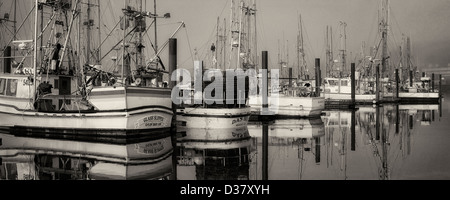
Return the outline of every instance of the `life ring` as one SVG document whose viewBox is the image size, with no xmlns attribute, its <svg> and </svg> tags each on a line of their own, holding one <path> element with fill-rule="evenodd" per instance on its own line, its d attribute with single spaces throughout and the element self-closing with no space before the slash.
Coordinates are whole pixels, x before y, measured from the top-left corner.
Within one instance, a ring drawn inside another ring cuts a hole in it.
<svg viewBox="0 0 450 200">
<path fill-rule="evenodd" d="M 142 79 L 140 78 L 136 78 L 135 82 L 134 83 L 138 86 L 142 83 Z"/>
</svg>

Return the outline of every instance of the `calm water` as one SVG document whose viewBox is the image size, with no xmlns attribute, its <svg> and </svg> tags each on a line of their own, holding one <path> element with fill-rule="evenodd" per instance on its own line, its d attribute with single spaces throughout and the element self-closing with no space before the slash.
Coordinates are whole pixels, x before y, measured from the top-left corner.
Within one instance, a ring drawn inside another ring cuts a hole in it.
<svg viewBox="0 0 450 200">
<path fill-rule="evenodd" d="M 0 155 L 1 159 L 0 178 L 9 180 L 22 179 L 149 179 L 176 180 L 216 180 L 220 179 L 267 180 L 369 180 L 450 179 L 450 120 L 450 103 L 444 100 L 450 98 L 450 93 L 447 88 L 442 105 L 385 105 L 379 108 L 363 107 L 356 111 L 328 111 L 319 119 L 278 120 L 267 122 L 250 122 L 248 126 L 236 129 L 212 130 L 197 129 L 185 130 L 179 129 L 177 133 L 158 134 L 154 137 L 129 140 L 97 140 L 32 137 L 25 135 L 20 136 L 7 130 L 0 131 Z"/>
</svg>

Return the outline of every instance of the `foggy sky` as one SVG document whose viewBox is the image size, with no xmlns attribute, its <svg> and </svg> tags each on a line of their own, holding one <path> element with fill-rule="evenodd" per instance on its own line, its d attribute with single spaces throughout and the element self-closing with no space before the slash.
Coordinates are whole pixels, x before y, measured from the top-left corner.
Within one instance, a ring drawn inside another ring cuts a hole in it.
<svg viewBox="0 0 450 200">
<path fill-rule="evenodd" d="M 378 21 L 379 0 L 256 0 L 258 10 L 257 15 L 258 52 L 269 51 L 270 58 L 269 62 L 272 67 L 277 65 L 278 40 L 288 40 L 290 44 L 289 49 L 290 65 L 294 65 L 295 55 L 295 43 L 297 32 L 298 14 L 301 14 L 304 28 L 306 54 L 309 67 L 312 67 L 315 58 L 325 59 L 325 32 L 327 24 L 333 27 L 334 47 L 334 53 L 336 58 L 339 48 L 339 22 L 344 20 L 347 24 L 347 49 L 350 62 L 355 62 L 354 57 L 361 52 L 361 47 L 363 40 L 367 47 L 374 46 L 379 42 Z M 427 66 L 447 66 L 450 61 L 450 0 L 390 0 L 390 20 L 389 51 L 391 55 L 399 54 L 398 46 L 401 45 L 401 34 L 405 34 L 411 37 L 412 45 L 413 62 L 420 67 Z M 157 13 L 161 15 L 167 12 L 171 13 L 171 19 L 162 19 L 158 21 L 158 44 L 163 44 L 178 26 L 177 22 L 184 21 L 187 27 L 177 32 L 179 54 L 178 61 L 179 67 L 191 69 L 193 49 L 197 47 L 199 59 L 204 59 L 211 43 L 215 41 L 215 31 L 217 18 L 230 20 L 230 1 L 222 0 L 157 0 Z M 121 13 L 121 8 L 125 5 L 122 0 L 102 0 L 102 24 L 112 30 Z M 0 15 L 4 14 L 13 0 L 4 0 L 0 11 Z M 149 0 L 145 3 L 148 11 L 153 12 L 153 0 Z M 26 12 L 25 7 L 27 2 L 21 1 L 22 16 Z M 120 36 L 111 37 L 110 43 L 115 43 Z M 162 53 L 165 58 L 167 53 Z M 107 31 L 103 31 L 105 37 Z"/>
<path fill-rule="evenodd" d="M 349 59 L 353 61 L 355 54 L 360 53 L 362 42 L 365 41 L 367 46 L 375 46 L 378 42 L 378 13 L 380 1 L 378 0 L 257 0 L 258 29 L 259 47 L 258 51 L 268 50 L 271 57 L 270 63 L 276 65 L 278 50 L 278 40 L 287 40 L 291 43 L 289 55 L 291 64 L 293 64 L 295 55 L 294 45 L 297 33 L 298 14 L 301 14 L 304 25 L 307 58 L 310 66 L 315 58 L 325 58 L 325 27 L 328 25 L 333 27 L 335 43 L 335 56 L 338 52 L 339 42 L 339 21 L 345 21 L 347 25 L 347 47 Z M 390 21 L 389 48 L 390 54 L 399 54 L 397 46 L 401 45 L 401 34 L 411 36 L 413 59 L 414 63 L 420 67 L 430 65 L 443 67 L 450 63 L 450 0 L 391 0 L 390 5 Z M 174 19 L 186 21 L 191 46 L 199 48 L 206 43 L 205 38 L 209 38 L 215 27 L 217 17 L 222 13 L 221 18 L 229 18 L 229 2 L 225 7 L 225 1 L 221 0 L 167 0 L 158 2 L 160 10 L 170 11 Z M 180 39 L 184 36 L 180 35 Z"/>
</svg>

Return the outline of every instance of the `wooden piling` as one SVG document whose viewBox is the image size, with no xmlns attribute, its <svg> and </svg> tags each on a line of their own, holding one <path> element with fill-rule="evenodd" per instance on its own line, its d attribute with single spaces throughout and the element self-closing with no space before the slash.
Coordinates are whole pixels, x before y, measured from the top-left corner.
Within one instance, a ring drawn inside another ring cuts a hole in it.
<svg viewBox="0 0 450 200">
<path fill-rule="evenodd" d="M 291 89 L 292 85 L 293 73 L 293 69 L 291 68 L 289 68 L 289 86 Z"/>
<path fill-rule="evenodd" d="M 395 69 L 395 81 L 396 81 L 395 85 L 396 89 L 394 98 L 395 96 L 396 100 L 399 96 L 399 86 L 400 82 L 399 77 L 399 69 Z"/>
<path fill-rule="evenodd" d="M 356 80 L 355 73 L 356 71 L 355 67 L 355 63 L 351 63 L 351 97 L 352 105 L 355 105 L 356 101 L 355 99 L 356 95 Z"/>
<path fill-rule="evenodd" d="M 177 39 L 175 38 L 170 38 L 169 41 L 169 70 L 171 77 L 173 73 L 176 73 L 177 65 Z M 177 105 L 172 102 L 173 119 L 172 122 L 176 124 L 176 113 Z M 171 81 L 170 79 L 169 84 L 169 88 L 173 89 L 175 87 L 176 83 L 175 81 Z"/>
<path fill-rule="evenodd" d="M 321 79 L 320 72 L 320 59 L 318 58 L 316 58 L 315 63 L 315 73 L 316 81 L 315 79 L 316 89 L 316 97 L 320 97 L 320 81 L 321 83 L 320 77 Z"/>
<path fill-rule="evenodd" d="M 263 112 L 268 112 L 268 51 L 263 51 L 262 54 L 262 85 L 262 102 Z"/>
<path fill-rule="evenodd" d="M 380 98 L 380 90 L 381 86 L 379 85 L 381 85 L 380 82 L 380 67 L 378 64 L 376 67 L 376 102 L 378 105 Z"/>
<path fill-rule="evenodd" d="M 3 72 L 6 73 L 11 73 L 11 60 L 12 62 L 11 55 L 11 50 L 12 50 L 11 46 L 7 46 L 5 49 L 3 56 L 4 54 L 4 63 Z"/>
</svg>

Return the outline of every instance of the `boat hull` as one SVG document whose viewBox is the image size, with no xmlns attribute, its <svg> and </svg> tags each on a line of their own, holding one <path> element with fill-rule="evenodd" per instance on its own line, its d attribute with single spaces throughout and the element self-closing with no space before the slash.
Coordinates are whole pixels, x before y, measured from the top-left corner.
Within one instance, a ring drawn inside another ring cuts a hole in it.
<svg viewBox="0 0 450 200">
<path fill-rule="evenodd" d="M 96 130 L 103 133 L 99 135 L 105 135 L 118 136 L 108 131 L 128 130 L 141 131 L 155 130 L 159 129 L 170 128 L 173 115 L 169 112 L 167 110 L 155 108 L 146 108 L 133 111 L 102 112 L 86 113 L 50 113 L 30 111 L 19 111 L 9 107 L 4 107 L 0 106 L 0 117 L 2 120 L 1 125 L 7 127 L 19 127 L 45 129 L 84 130 Z M 124 133 L 118 135 L 122 135 L 127 133 Z"/>
<path fill-rule="evenodd" d="M 279 117 L 319 117 L 325 108 L 325 102 L 324 98 L 320 97 L 313 97 L 309 98 L 299 97 L 291 97 L 280 95 L 278 101 L 273 99 L 269 98 L 269 110 L 274 116 Z M 252 115 L 261 115 L 262 111 L 262 97 L 254 97 L 250 99 L 250 104 L 252 108 Z"/>
<path fill-rule="evenodd" d="M 94 89 L 89 99 L 96 109 L 90 110 L 52 111 L 44 112 L 32 110 L 32 99 L 27 98 L 9 97 L 2 97 L 0 100 L 0 118 L 3 119 L 0 126 L 13 127 L 27 127 L 52 130 L 59 129 L 82 130 L 98 130 L 104 135 L 108 135 L 108 131 L 126 130 L 127 131 L 145 131 L 170 128 L 172 124 L 173 112 L 171 108 L 170 89 L 140 88 L 111 88 Z M 119 134 L 126 135 L 126 132 Z M 117 134 L 111 134 L 113 137 Z"/>
<path fill-rule="evenodd" d="M 433 103 L 439 103 L 439 97 L 440 99 L 439 93 L 399 93 L 400 103 L 412 103 L 416 104 Z"/>
<path fill-rule="evenodd" d="M 247 126 L 251 113 L 250 107 L 245 107 L 243 108 L 233 108 L 229 109 L 219 108 L 186 108 L 178 110 L 177 118 L 177 122 L 180 122 L 184 127 L 189 128 L 217 129 L 236 128 L 243 127 Z"/>
<path fill-rule="evenodd" d="M 323 95 L 327 101 L 335 101 L 348 100 L 348 101 L 352 100 L 351 95 L 352 94 L 342 93 L 326 93 Z M 357 94 L 356 93 L 355 98 L 356 103 L 371 103 L 375 102 L 376 98 L 376 95 L 374 94 Z"/>
</svg>

